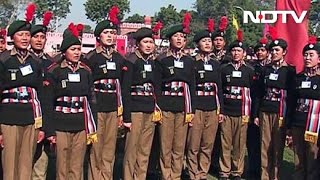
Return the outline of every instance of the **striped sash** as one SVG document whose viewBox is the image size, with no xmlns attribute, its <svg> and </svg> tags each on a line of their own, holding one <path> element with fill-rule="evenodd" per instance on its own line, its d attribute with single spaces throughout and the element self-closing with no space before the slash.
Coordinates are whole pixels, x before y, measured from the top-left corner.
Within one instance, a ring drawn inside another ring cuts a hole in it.
<svg viewBox="0 0 320 180">
<path fill-rule="evenodd" d="M 242 103 L 242 122 L 244 123 L 248 123 L 249 121 L 251 110 L 251 104 L 252 102 L 250 94 L 250 88 L 246 87 L 241 87 L 242 89 L 242 98 L 243 96 Z"/>
<path fill-rule="evenodd" d="M 166 90 L 162 91 L 162 95 L 169 96 L 183 96 L 184 98 L 184 102 L 185 122 L 187 122 L 188 123 L 192 121 L 192 111 L 191 100 L 191 96 L 189 87 L 188 83 L 180 81 L 173 81 L 168 83 L 167 84 L 166 82 L 164 87 L 170 90 Z"/>
<path fill-rule="evenodd" d="M 81 97 L 75 96 L 71 96 L 73 97 L 68 96 L 64 96 L 56 99 L 57 104 L 62 103 L 68 103 L 64 106 L 59 105 L 55 107 L 55 111 L 60 112 L 67 114 L 72 113 L 82 113 L 84 114 L 85 128 L 87 136 L 87 144 L 91 144 L 95 142 L 97 142 L 97 129 L 92 112 L 88 101 L 86 96 L 79 96 Z"/>
<path fill-rule="evenodd" d="M 117 98 L 117 102 L 118 108 L 117 110 L 118 116 L 122 116 L 123 112 L 123 103 L 122 98 L 121 87 L 119 79 L 102 79 L 94 82 L 95 87 L 94 90 L 95 92 L 106 93 L 116 93 Z M 103 87 L 105 88 L 98 88 L 99 85 Z M 112 86 L 115 86 L 115 89 L 112 88 Z"/>
<path fill-rule="evenodd" d="M 306 142 L 307 141 L 316 144 L 318 140 L 318 136 L 320 128 L 319 118 L 320 116 L 320 101 L 318 100 L 314 100 L 308 99 L 309 107 L 307 119 L 306 128 L 304 136 Z"/>
<path fill-rule="evenodd" d="M 2 103 L 5 104 L 11 104 L 15 103 L 28 104 L 30 103 L 32 106 L 35 124 L 34 124 L 36 129 L 41 128 L 42 126 L 42 113 L 41 106 L 40 102 L 38 98 L 37 91 L 33 88 L 25 86 L 20 86 L 22 87 L 18 87 L 7 90 L 4 90 L 2 93 L 4 97 L 2 100 Z"/>
</svg>

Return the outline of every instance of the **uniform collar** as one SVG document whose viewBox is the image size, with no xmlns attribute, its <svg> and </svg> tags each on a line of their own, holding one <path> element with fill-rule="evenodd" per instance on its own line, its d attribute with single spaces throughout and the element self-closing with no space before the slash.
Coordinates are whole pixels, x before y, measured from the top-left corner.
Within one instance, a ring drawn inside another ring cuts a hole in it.
<svg viewBox="0 0 320 180">
<path fill-rule="evenodd" d="M 81 63 L 80 61 L 76 62 L 76 63 L 68 61 L 65 59 L 61 62 L 61 68 L 68 68 L 74 72 L 81 68 L 82 68 Z"/>
<path fill-rule="evenodd" d="M 207 55 L 207 56 L 201 53 L 199 53 L 195 56 L 195 60 L 197 61 L 201 61 L 200 60 L 204 62 L 208 62 L 210 59 L 210 54 Z"/>
<path fill-rule="evenodd" d="M 39 52 L 41 53 L 37 53 L 31 48 L 30 47 L 29 51 L 39 58 L 47 59 L 45 55 L 46 55 L 44 52 L 44 51 Z"/>
<path fill-rule="evenodd" d="M 226 50 L 223 49 L 219 51 L 214 50 L 210 55 L 214 57 L 216 59 L 220 61 L 225 54 L 226 54 Z"/>
<path fill-rule="evenodd" d="M 19 51 L 17 48 L 13 47 L 10 53 L 11 56 L 16 56 L 21 64 L 23 64 L 25 61 L 31 54 L 27 49 L 25 53 L 26 54 L 22 54 L 22 51 Z"/>
<path fill-rule="evenodd" d="M 316 67 L 314 68 L 305 68 L 304 73 L 304 75 L 308 77 L 312 77 L 318 75 L 320 75 L 320 67 Z"/>
<path fill-rule="evenodd" d="M 242 66 L 245 65 L 243 66 L 247 66 L 245 61 L 243 60 L 239 61 L 238 63 L 234 63 L 234 61 L 229 62 L 228 64 L 231 65 L 237 70 Z"/>
<path fill-rule="evenodd" d="M 177 51 L 173 49 L 169 49 L 166 55 L 168 56 L 166 57 L 171 56 L 172 56 L 176 58 L 176 59 L 180 59 L 184 56 L 186 56 L 186 55 L 183 50 L 184 49 L 181 49 Z"/>
<path fill-rule="evenodd" d="M 107 59 L 111 59 L 112 58 L 112 54 L 117 51 L 115 49 L 113 46 L 108 48 L 104 48 L 104 47 L 100 45 L 96 48 L 96 52 L 99 54 L 101 54 L 107 58 Z"/>
<path fill-rule="evenodd" d="M 278 69 L 282 67 L 284 67 L 288 66 L 287 62 L 283 59 L 277 62 L 271 62 L 273 68 Z"/>
</svg>

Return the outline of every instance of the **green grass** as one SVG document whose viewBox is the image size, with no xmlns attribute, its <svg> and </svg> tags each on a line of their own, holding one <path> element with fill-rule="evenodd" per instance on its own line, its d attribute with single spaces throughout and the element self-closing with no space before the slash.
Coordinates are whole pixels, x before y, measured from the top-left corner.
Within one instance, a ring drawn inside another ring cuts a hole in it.
<svg viewBox="0 0 320 180">
<path fill-rule="evenodd" d="M 284 152 L 283 163 L 281 169 L 282 167 L 281 173 L 282 171 L 281 178 L 282 179 L 288 179 L 289 176 L 290 178 L 294 171 L 294 154 L 292 150 L 288 148 L 285 148 Z M 208 180 L 216 180 L 219 179 L 215 176 L 217 175 L 212 175 L 210 174 L 208 178 Z"/>
</svg>

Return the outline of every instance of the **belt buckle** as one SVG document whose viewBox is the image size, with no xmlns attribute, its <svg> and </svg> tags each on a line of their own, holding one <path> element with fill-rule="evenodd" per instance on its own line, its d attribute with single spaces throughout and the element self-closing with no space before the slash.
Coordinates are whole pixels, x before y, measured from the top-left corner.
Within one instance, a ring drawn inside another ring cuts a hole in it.
<svg viewBox="0 0 320 180">
<path fill-rule="evenodd" d="M 110 90 L 112 88 L 112 84 L 111 83 L 107 83 L 106 85 L 105 83 L 105 87 Z"/>
<path fill-rule="evenodd" d="M 79 102 L 76 101 L 72 101 L 71 104 L 71 108 L 75 108 L 79 107 Z"/>
<path fill-rule="evenodd" d="M 213 89 L 213 87 L 209 85 L 205 86 L 204 90 L 207 91 L 212 91 Z"/>
<path fill-rule="evenodd" d="M 17 91 L 16 90 L 15 94 L 18 100 L 19 99 L 20 100 L 26 98 L 24 97 L 28 97 L 28 92 L 26 91 L 21 92 Z"/>
<path fill-rule="evenodd" d="M 176 93 L 180 91 L 178 90 L 181 89 L 177 86 L 173 86 L 175 87 L 172 87 L 172 91 Z"/>
</svg>

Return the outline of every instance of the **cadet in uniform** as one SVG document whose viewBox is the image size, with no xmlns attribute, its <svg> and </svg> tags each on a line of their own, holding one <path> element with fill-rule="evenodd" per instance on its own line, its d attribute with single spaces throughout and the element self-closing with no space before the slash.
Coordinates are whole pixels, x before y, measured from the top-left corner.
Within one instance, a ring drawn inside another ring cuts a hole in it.
<svg viewBox="0 0 320 180">
<path fill-rule="evenodd" d="M 293 148 L 295 156 L 294 160 L 295 166 L 295 171 L 292 176 L 292 179 L 297 180 L 316 180 L 320 178 L 320 174 L 318 170 L 319 166 L 318 141 L 320 123 L 319 119 L 320 105 L 320 93 L 319 89 L 320 85 L 320 73 L 319 69 L 320 55 L 320 45 L 316 43 L 316 37 L 310 37 L 310 42 L 304 47 L 303 51 L 305 68 L 304 71 L 298 74 L 295 83 L 296 90 L 295 94 L 296 106 L 295 110 L 290 119 L 289 125 L 293 140 Z"/>
<path fill-rule="evenodd" d="M 232 61 L 221 66 L 221 74 L 223 94 L 224 112 L 225 118 L 220 125 L 221 129 L 221 150 L 219 163 L 220 165 L 220 179 L 228 179 L 230 175 L 236 180 L 241 179 L 241 176 L 244 170 L 244 165 L 245 149 L 247 134 L 247 123 L 248 123 L 251 111 L 251 101 L 250 88 L 252 88 L 254 72 L 253 68 L 244 61 L 246 53 L 242 38 L 242 33 L 239 29 L 238 34 L 238 40 L 235 41 L 230 45 L 230 49 L 232 57 Z"/>
<path fill-rule="evenodd" d="M 195 100 L 193 104 L 196 110 L 195 112 L 195 116 L 192 122 L 192 126 L 189 128 L 187 146 L 187 165 L 190 177 L 191 180 L 207 179 L 207 175 L 211 164 L 211 155 L 219 122 L 219 119 L 223 121 L 222 108 L 222 97 L 221 80 L 219 71 L 220 63 L 209 57 L 212 50 L 212 44 L 211 33 L 212 33 L 214 24 L 212 19 L 209 19 L 208 24 L 208 30 L 202 30 L 196 33 L 193 40 L 197 45 L 199 51 L 195 58 L 196 93 Z"/>
<path fill-rule="evenodd" d="M 94 34 L 100 44 L 96 49 L 88 53 L 85 62 L 92 70 L 94 84 L 94 88 L 97 98 L 97 108 L 98 116 L 97 120 L 98 124 L 98 143 L 93 144 L 90 154 L 89 179 L 97 180 L 104 179 L 113 179 L 113 171 L 117 138 L 118 127 L 122 122 L 122 113 L 123 109 L 122 100 L 122 93 L 121 89 L 122 87 L 124 64 L 125 60 L 122 55 L 117 52 L 115 48 L 115 41 L 117 33 L 117 28 L 118 24 L 114 18 L 109 20 L 105 20 L 98 23 L 95 29 Z M 115 15 L 109 15 L 109 17 L 113 17 Z M 113 9 L 109 11 L 112 13 Z"/>
<path fill-rule="evenodd" d="M 182 52 L 186 42 L 186 36 L 189 31 L 188 24 L 191 18 L 189 13 L 187 13 L 184 18 L 184 23 L 169 27 L 165 35 L 170 41 L 170 48 L 165 57 L 157 61 L 157 65 L 161 68 L 159 77 L 161 77 L 162 84 L 161 95 L 158 102 L 163 114 L 162 124 L 160 126 L 160 164 L 163 180 L 176 179 L 180 179 L 183 165 L 184 152 L 185 148 L 188 126 L 193 118 L 195 109 L 191 106 L 195 93 L 194 61 L 191 57 L 187 56 Z"/>
<path fill-rule="evenodd" d="M 213 59 L 218 61 L 222 64 L 224 64 L 230 62 L 231 60 L 230 56 L 226 55 L 226 48 L 225 50 L 226 42 L 225 37 L 226 31 L 225 33 L 228 23 L 228 21 L 226 16 L 222 16 L 220 19 L 220 23 L 218 29 L 212 34 L 213 46 L 213 51 L 211 54 L 211 55 Z"/>
<path fill-rule="evenodd" d="M 295 68 L 289 65 L 283 60 L 286 53 L 287 43 L 285 40 L 276 37 L 275 33 L 271 33 L 272 41 L 270 45 L 271 63 L 265 66 L 259 78 L 261 89 L 257 91 L 260 100 L 259 105 L 259 113 L 255 113 L 257 117 L 254 117 L 254 122 L 260 126 L 261 144 L 261 179 L 265 180 L 274 179 L 279 179 L 279 168 L 282 161 L 285 139 L 285 129 L 286 123 L 285 121 L 294 102 L 292 102 L 292 92 L 294 84 Z"/>
<path fill-rule="evenodd" d="M 126 79 L 124 90 L 124 104 L 126 107 L 124 113 L 124 118 L 125 122 L 132 122 L 129 133 L 127 135 L 124 159 L 124 180 L 130 180 L 134 179 L 139 180 L 146 179 L 147 172 L 150 153 L 154 135 L 156 123 L 161 120 L 161 111 L 157 104 L 156 91 L 159 92 L 160 87 L 156 77 L 156 73 L 155 58 L 154 54 L 155 46 L 153 35 L 159 31 L 158 25 L 156 25 L 154 29 L 142 28 L 133 34 L 133 38 L 136 40 L 137 50 L 127 58 L 130 63 L 128 66 L 128 70 L 124 75 L 124 79 Z"/>
<path fill-rule="evenodd" d="M 56 143 L 57 160 L 56 164 L 57 170 L 56 180 L 72 179 L 81 180 L 83 173 L 83 166 L 87 145 L 97 141 L 96 126 L 93 115 L 94 115 L 94 107 L 90 107 L 95 101 L 94 94 L 92 93 L 93 87 L 93 83 L 90 68 L 83 63 L 79 61 L 81 53 L 81 43 L 78 38 L 77 28 L 73 26 L 69 26 L 69 29 L 72 33 L 64 38 L 60 49 L 63 54 L 63 60 L 58 64 L 52 65 L 49 69 L 49 90 L 48 95 L 52 95 L 51 109 L 54 111 L 49 124 L 51 129 L 48 133 L 49 139 L 52 143 Z"/>
<path fill-rule="evenodd" d="M 42 126 L 42 116 L 40 100 L 41 100 L 42 80 L 42 68 L 36 56 L 28 51 L 28 47 L 30 43 L 30 34 L 31 22 L 35 8 L 34 4 L 27 6 L 26 20 L 16 20 L 8 27 L 8 35 L 12 38 L 14 45 L 12 50 L 3 52 L 0 57 L 0 72 L 1 94 L 1 108 L 0 112 L 1 120 L 2 145 L 3 147 L 2 154 L 3 178 L 7 180 L 31 180 L 33 159 L 34 154 L 37 142 L 41 142 L 44 138 L 44 132 L 41 130 Z"/>
<path fill-rule="evenodd" d="M 259 123 L 255 124 L 252 117 L 256 116 L 253 113 L 257 113 L 257 109 L 253 109 L 252 114 L 250 120 L 251 120 L 248 126 L 247 144 L 249 169 L 249 178 L 255 179 L 259 179 L 260 177 L 261 162 L 260 149 L 260 134 Z M 254 79 L 254 83 L 252 89 L 252 98 L 253 104 L 255 104 L 259 103 L 259 98 L 257 92 L 258 92 L 261 85 L 259 79 L 260 76 L 262 72 L 262 68 L 269 62 L 268 55 L 269 57 L 268 41 L 266 38 L 262 38 L 256 45 L 254 48 L 254 51 L 257 58 L 256 60 L 252 60 L 250 63 L 253 67 L 255 71 Z M 252 106 L 257 108 L 260 105 L 255 105 L 257 106 Z"/>
<path fill-rule="evenodd" d="M 43 87 L 44 88 L 46 88 L 48 84 L 47 75 L 47 70 L 49 66 L 53 63 L 51 58 L 48 54 L 44 53 L 44 49 L 46 42 L 46 38 L 47 26 L 49 23 L 52 16 L 52 12 L 46 12 L 44 15 L 43 20 L 43 24 L 39 25 L 33 25 L 31 28 L 31 41 L 30 43 L 31 47 L 30 51 L 36 55 L 39 59 L 42 67 Z M 43 141 L 42 143 L 38 143 L 34 159 L 33 173 L 32 178 L 34 180 L 46 180 L 48 161 L 48 157 L 47 152 L 44 151 L 44 145 L 48 151 L 50 148 L 48 141 Z M 44 120 L 48 114 L 51 111 L 43 108 L 44 116 Z M 48 96 L 43 95 L 46 99 L 46 101 Z"/>
<path fill-rule="evenodd" d="M 0 53 L 6 50 L 6 34 L 7 34 L 5 29 L 0 29 Z"/>
</svg>

